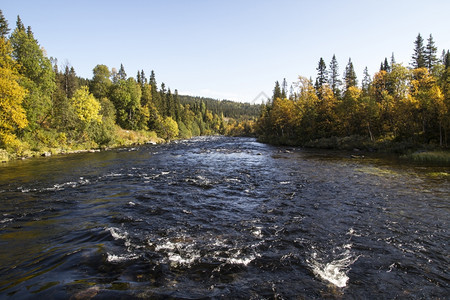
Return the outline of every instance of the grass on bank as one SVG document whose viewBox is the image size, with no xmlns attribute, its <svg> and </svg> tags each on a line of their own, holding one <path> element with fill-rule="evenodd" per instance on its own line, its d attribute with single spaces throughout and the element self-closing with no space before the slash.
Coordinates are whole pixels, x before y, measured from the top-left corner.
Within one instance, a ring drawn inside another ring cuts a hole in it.
<svg viewBox="0 0 450 300">
<path fill-rule="evenodd" d="M 429 151 L 415 152 L 410 154 L 406 154 L 400 157 L 402 158 L 411 160 L 417 162 L 443 163 L 448 164 L 450 164 L 450 151 L 447 151 L 438 150 L 434 151 Z"/>
<path fill-rule="evenodd" d="M 285 139 L 278 137 L 273 138 L 259 137 L 261 142 L 277 145 L 298 146 L 309 148 L 326 149 L 332 149 L 349 151 L 358 150 L 369 152 L 388 153 L 398 154 L 400 158 L 416 162 L 439 163 L 450 165 L 450 150 L 443 150 L 439 145 L 433 144 L 424 145 L 410 140 L 398 141 L 391 137 L 387 137 L 373 141 L 366 137 L 355 135 L 352 136 L 323 138 L 302 142 L 290 139 Z"/>
<path fill-rule="evenodd" d="M 158 137 L 154 131 L 139 131 L 125 130 L 117 126 L 115 129 L 115 133 L 107 145 L 100 146 L 89 138 L 84 141 L 72 141 L 68 140 L 65 134 L 56 134 L 46 131 L 35 132 L 32 136 L 26 137 L 25 141 L 18 141 L 15 146 L 8 149 L 0 149 L 0 162 L 5 162 L 16 159 L 61 154 L 67 154 L 80 152 L 105 150 L 110 148 L 125 147 L 150 143 L 161 143 L 165 140 Z"/>
</svg>

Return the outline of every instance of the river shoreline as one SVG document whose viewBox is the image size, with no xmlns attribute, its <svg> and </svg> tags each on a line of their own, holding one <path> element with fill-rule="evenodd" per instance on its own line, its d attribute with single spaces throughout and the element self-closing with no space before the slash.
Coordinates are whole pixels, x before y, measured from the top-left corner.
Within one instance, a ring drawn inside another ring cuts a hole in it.
<svg viewBox="0 0 450 300">
<path fill-rule="evenodd" d="M 260 136 L 256 139 L 260 142 L 276 146 L 283 146 L 298 147 L 308 149 L 337 150 L 351 153 L 350 155 L 360 156 L 372 154 L 381 154 L 394 155 L 402 160 L 415 162 L 443 164 L 450 166 L 450 150 L 433 144 L 420 144 L 408 142 L 397 142 L 384 140 L 382 141 L 371 141 L 368 139 L 360 136 L 334 137 L 317 139 L 302 143 L 297 141 L 268 138 Z"/>
<path fill-rule="evenodd" d="M 144 141 L 131 141 L 127 143 L 115 144 L 107 147 L 84 149 L 62 148 L 49 148 L 44 150 L 38 151 L 28 151 L 26 156 L 21 156 L 14 153 L 12 154 L 3 149 L 0 149 L 0 163 L 4 164 L 12 161 L 34 159 L 32 158 L 47 157 L 65 155 L 87 153 L 94 153 L 98 152 L 115 150 L 116 149 L 133 147 L 151 144 L 151 145 L 155 145 L 168 142 L 163 139 L 157 138 Z"/>
</svg>

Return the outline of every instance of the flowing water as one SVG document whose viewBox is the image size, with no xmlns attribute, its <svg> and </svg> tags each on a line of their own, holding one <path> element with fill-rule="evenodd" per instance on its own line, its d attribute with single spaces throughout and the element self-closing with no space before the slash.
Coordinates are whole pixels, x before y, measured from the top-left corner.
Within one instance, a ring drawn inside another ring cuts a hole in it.
<svg viewBox="0 0 450 300">
<path fill-rule="evenodd" d="M 450 295 L 449 252 L 449 167 L 408 165 L 392 160 L 377 158 L 351 158 L 349 153 L 272 147 L 247 138 L 205 137 L 163 145 L 13 162 L 0 166 L 0 298 L 10 299 L 140 299 L 309 299 L 332 298 L 355 299 L 445 299 Z"/>
</svg>

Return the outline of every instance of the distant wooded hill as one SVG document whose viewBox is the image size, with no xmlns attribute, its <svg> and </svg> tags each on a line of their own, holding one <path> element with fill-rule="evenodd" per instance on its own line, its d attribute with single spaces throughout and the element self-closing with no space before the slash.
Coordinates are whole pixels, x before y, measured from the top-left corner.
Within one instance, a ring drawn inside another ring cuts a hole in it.
<svg viewBox="0 0 450 300">
<path fill-rule="evenodd" d="M 259 117 L 261 110 L 261 105 L 247 103 L 243 103 L 226 100 L 220 100 L 209 98 L 194 96 L 182 95 L 178 95 L 180 104 L 184 105 L 189 104 L 192 108 L 202 102 L 206 105 L 207 109 L 213 113 L 219 115 L 219 116 L 223 114 L 223 117 L 227 118 L 231 118 L 239 120 L 253 119 Z"/>
</svg>

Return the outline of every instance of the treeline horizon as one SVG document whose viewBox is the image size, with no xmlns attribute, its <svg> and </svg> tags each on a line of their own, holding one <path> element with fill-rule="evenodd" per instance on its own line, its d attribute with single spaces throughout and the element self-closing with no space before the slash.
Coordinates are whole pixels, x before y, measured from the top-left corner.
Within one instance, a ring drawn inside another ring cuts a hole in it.
<svg viewBox="0 0 450 300">
<path fill-rule="evenodd" d="M 319 58 L 316 81 L 300 76 L 289 91 L 285 80 L 280 84 L 277 80 L 272 97 L 264 106 L 256 125 L 256 133 L 262 141 L 280 144 L 321 146 L 335 148 L 345 136 L 349 140 L 357 140 L 360 145 L 368 145 L 402 143 L 407 147 L 418 145 L 436 145 L 447 148 L 450 128 L 450 53 L 444 49 L 438 58 L 437 49 L 431 33 L 426 42 L 419 33 L 415 40 L 409 67 L 396 62 L 393 53 L 389 61 L 387 57 L 381 62 L 379 70 L 371 77 L 366 66 L 360 85 L 350 58 L 341 77 L 336 57 L 334 54 L 328 68 L 323 58 Z"/>
<path fill-rule="evenodd" d="M 74 67 L 67 64 L 59 67 L 57 58 L 48 58 L 43 48 L 38 42 L 30 26 L 26 27 L 18 15 L 15 28 L 12 32 L 0 9 L 0 92 L 3 96 L 0 100 L 0 148 L 20 156 L 33 151 L 55 148 L 98 148 L 125 144 L 129 140 L 147 140 L 185 138 L 201 135 L 226 134 L 239 122 L 224 122 L 225 118 L 241 119 L 256 118 L 257 112 L 249 105 L 227 101 L 215 101 L 209 98 L 179 95 L 177 90 L 172 90 L 162 83 L 158 86 L 154 70 L 148 78 L 142 69 L 138 71 L 136 77 L 129 77 L 123 65 L 118 69 L 99 64 L 93 68 L 93 77 L 89 79 L 78 77 Z"/>
</svg>

